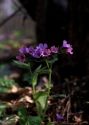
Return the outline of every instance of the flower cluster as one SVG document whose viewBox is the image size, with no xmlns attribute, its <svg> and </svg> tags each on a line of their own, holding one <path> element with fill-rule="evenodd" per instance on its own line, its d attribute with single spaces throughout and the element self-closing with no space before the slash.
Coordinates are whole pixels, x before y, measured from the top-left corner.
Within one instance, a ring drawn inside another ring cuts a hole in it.
<svg viewBox="0 0 89 125">
<path fill-rule="evenodd" d="M 55 45 L 50 47 L 49 49 L 48 46 L 45 42 L 44 44 L 40 43 L 39 45 L 35 47 L 35 48 L 31 46 L 29 47 L 23 47 L 19 49 L 19 55 L 15 58 L 22 62 L 26 61 L 25 60 L 26 55 L 28 54 L 28 55 L 33 57 L 35 58 L 39 58 L 43 57 L 41 58 L 48 57 L 54 54 L 58 54 L 59 52 L 59 48 L 57 47 L 55 47 Z M 63 43 L 62 48 L 65 48 L 67 53 L 72 54 L 73 54 L 73 53 L 72 49 L 73 51 L 72 45 L 68 44 L 66 40 L 64 40 Z"/>
<path fill-rule="evenodd" d="M 28 47 L 23 47 L 19 49 L 19 55 L 16 57 L 19 61 L 24 62 L 25 60 L 25 55 L 27 55 L 27 54 L 35 58 L 47 57 L 53 54 L 59 53 L 58 52 L 58 47 L 52 46 L 50 47 L 52 48 L 48 48 L 48 46 L 45 42 L 44 44 L 40 43 L 39 45 L 34 48 L 32 46 Z"/>
</svg>

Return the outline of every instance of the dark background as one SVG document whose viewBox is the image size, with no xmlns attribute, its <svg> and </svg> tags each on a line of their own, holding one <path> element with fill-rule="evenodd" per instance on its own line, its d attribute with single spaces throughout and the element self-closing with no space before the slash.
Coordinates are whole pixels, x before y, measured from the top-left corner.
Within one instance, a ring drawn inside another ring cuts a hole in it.
<svg viewBox="0 0 89 125">
<path fill-rule="evenodd" d="M 69 41 L 73 46 L 74 50 L 74 54 L 72 58 L 72 64 L 66 64 L 70 72 L 79 75 L 85 75 L 89 73 L 89 68 L 88 51 L 89 35 L 88 37 L 89 31 L 89 23 L 88 19 L 89 13 L 89 1 L 87 0 L 86 1 L 82 0 L 58 0 L 24 0 L 19 0 L 22 5 L 27 11 L 27 12 L 32 18 L 36 23 L 36 30 L 37 42 L 42 42 L 46 41 L 47 43 L 53 45 L 51 44 L 61 45 L 63 40 L 65 39 Z"/>
</svg>

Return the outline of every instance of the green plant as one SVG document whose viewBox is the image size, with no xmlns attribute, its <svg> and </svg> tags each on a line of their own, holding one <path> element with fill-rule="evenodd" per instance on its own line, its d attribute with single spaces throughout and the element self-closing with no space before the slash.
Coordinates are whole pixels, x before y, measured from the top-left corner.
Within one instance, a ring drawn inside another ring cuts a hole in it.
<svg viewBox="0 0 89 125">
<path fill-rule="evenodd" d="M 3 77 L 1 78 L 0 79 L 0 93 L 7 93 L 12 87 L 12 86 L 16 84 L 14 80 L 10 79 L 6 78 L 8 77 Z"/>
<path fill-rule="evenodd" d="M 44 121 L 46 114 L 46 112 L 48 108 L 48 100 L 50 95 L 50 91 L 52 87 L 52 77 L 51 79 L 52 73 L 52 67 L 54 63 L 58 60 L 58 54 L 62 52 L 60 51 L 59 53 L 59 48 L 54 46 L 53 46 L 49 48 L 47 44 L 40 44 L 34 48 L 32 46 L 28 47 L 26 47 L 20 48 L 19 52 L 20 52 L 18 56 L 16 58 L 20 61 L 15 61 L 15 63 L 21 67 L 28 69 L 29 69 L 29 76 L 30 78 L 29 83 L 31 83 L 32 87 L 32 93 L 34 102 L 36 106 L 37 114 L 37 116 L 28 116 L 25 109 L 22 108 L 19 113 L 19 115 L 21 119 L 20 121 L 21 125 L 40 125 L 42 121 Z M 47 74 L 48 76 L 48 81 L 49 82 L 45 83 L 45 87 L 43 91 L 42 90 L 38 91 L 36 88 L 38 81 L 38 77 L 43 74 Z M 73 54 L 72 50 L 72 46 L 65 41 L 64 41 L 61 49 L 61 51 L 63 47 L 66 51 L 65 52 L 72 54 Z M 36 68 L 35 68 L 31 66 L 35 66 L 32 64 L 36 64 L 37 65 Z M 47 123 L 50 124 L 51 124 L 51 122 Z"/>
</svg>

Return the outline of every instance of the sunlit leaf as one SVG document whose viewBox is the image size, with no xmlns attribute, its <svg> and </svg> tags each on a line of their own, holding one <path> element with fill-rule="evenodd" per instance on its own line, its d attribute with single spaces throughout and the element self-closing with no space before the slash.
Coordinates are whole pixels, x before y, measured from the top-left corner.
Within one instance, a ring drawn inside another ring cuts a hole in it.
<svg viewBox="0 0 89 125">
<path fill-rule="evenodd" d="M 47 93 L 45 92 L 39 91 L 41 92 L 37 92 L 35 96 L 36 101 L 37 101 L 40 106 L 42 110 L 44 110 L 47 98 Z"/>
<path fill-rule="evenodd" d="M 12 86 L 16 84 L 14 80 L 5 78 L 1 77 L 3 78 L 0 78 L 0 93 L 5 93 L 9 91 L 12 87 Z"/>
</svg>

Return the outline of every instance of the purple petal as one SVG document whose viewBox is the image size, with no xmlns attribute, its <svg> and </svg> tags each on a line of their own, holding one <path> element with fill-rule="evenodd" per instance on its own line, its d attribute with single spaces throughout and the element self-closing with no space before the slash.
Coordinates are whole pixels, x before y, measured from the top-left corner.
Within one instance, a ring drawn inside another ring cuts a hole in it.
<svg viewBox="0 0 89 125">
<path fill-rule="evenodd" d="M 24 47 L 20 48 L 19 51 L 20 53 L 25 54 L 26 52 L 26 48 Z"/>
<path fill-rule="evenodd" d="M 51 50 L 49 49 L 44 49 L 41 55 L 43 57 L 47 57 L 47 56 L 51 55 Z"/>
<path fill-rule="evenodd" d="M 71 45 L 66 42 L 68 41 L 64 40 L 63 41 L 63 47 L 65 48 L 69 48 Z"/>
<path fill-rule="evenodd" d="M 41 43 L 35 48 L 38 49 L 43 49 L 43 44 Z"/>
<path fill-rule="evenodd" d="M 45 49 L 49 46 L 45 43 L 43 45 L 41 42 L 36 48 L 37 49 Z"/>
<path fill-rule="evenodd" d="M 72 55 L 73 54 L 73 50 L 72 45 L 68 44 L 66 40 L 63 40 L 63 44 L 62 47 L 66 49 L 66 52 Z"/>
<path fill-rule="evenodd" d="M 65 119 L 64 118 L 61 114 L 57 113 L 56 116 L 57 121 L 61 121 Z"/>
<path fill-rule="evenodd" d="M 48 46 L 45 42 L 44 44 L 44 47 L 45 49 L 49 47 Z"/>
<path fill-rule="evenodd" d="M 54 46 L 51 47 L 51 52 L 54 53 L 58 53 L 58 48 Z"/>
<path fill-rule="evenodd" d="M 46 50 L 48 46 L 47 45 L 46 43 L 42 44 L 41 42 L 34 50 L 33 54 L 32 55 L 33 57 L 38 58 L 43 57 L 48 55 L 49 51 Z"/>
<path fill-rule="evenodd" d="M 72 55 L 73 53 L 72 49 L 73 51 L 73 48 L 69 48 L 68 47 L 67 52 Z"/>
<path fill-rule="evenodd" d="M 34 48 L 32 46 L 28 48 L 27 47 L 26 51 L 28 54 L 33 55 L 34 51 Z"/>
<path fill-rule="evenodd" d="M 36 58 L 40 58 L 41 56 L 41 50 L 39 49 L 35 49 L 35 50 L 32 55 L 32 56 Z"/>
</svg>

